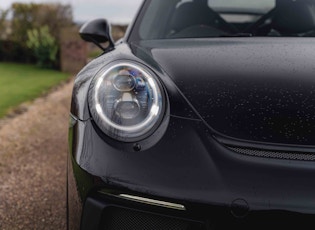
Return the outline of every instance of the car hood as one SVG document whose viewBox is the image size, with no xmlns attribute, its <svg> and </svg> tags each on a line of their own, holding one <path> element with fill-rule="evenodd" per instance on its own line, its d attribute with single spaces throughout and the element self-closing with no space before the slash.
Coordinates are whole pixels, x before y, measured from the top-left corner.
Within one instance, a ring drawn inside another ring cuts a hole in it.
<svg viewBox="0 0 315 230">
<path fill-rule="evenodd" d="M 315 145 L 315 39 L 309 38 L 223 38 L 219 39 L 193 39 L 150 41 L 141 42 L 138 47 L 150 55 L 161 68 L 169 75 L 186 98 L 212 130 L 222 135 L 249 141 L 301 145 Z"/>
</svg>

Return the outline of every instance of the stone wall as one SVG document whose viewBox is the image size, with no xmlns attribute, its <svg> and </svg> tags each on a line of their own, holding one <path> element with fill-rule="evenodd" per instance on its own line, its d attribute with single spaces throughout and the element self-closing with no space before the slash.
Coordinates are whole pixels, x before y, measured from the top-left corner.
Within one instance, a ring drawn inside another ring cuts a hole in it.
<svg viewBox="0 0 315 230">
<path fill-rule="evenodd" d="M 87 61 L 87 43 L 82 40 L 79 35 L 79 28 L 75 27 L 71 27 L 73 28 L 68 28 L 62 29 L 60 36 L 61 40 L 61 48 L 60 53 L 61 69 L 62 71 L 74 74 L 78 73 L 83 66 L 86 65 Z"/>
</svg>

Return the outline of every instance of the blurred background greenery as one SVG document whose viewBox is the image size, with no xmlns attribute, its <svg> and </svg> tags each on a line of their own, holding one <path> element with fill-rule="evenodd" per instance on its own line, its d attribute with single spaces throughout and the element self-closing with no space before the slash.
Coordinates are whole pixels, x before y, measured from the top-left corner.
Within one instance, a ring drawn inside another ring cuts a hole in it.
<svg viewBox="0 0 315 230">
<path fill-rule="evenodd" d="M 52 87 L 72 77 L 88 62 L 92 59 L 100 55 L 101 51 L 95 46 L 82 41 L 78 34 L 79 28 L 83 25 L 74 22 L 73 17 L 72 6 L 68 4 L 54 3 L 13 3 L 9 9 L 0 10 L 0 114 L 0 118 L 5 116 L 21 103 L 26 101 L 30 101 L 44 93 Z M 127 25 L 112 25 L 113 39 L 116 41 L 124 35 Z"/>
</svg>

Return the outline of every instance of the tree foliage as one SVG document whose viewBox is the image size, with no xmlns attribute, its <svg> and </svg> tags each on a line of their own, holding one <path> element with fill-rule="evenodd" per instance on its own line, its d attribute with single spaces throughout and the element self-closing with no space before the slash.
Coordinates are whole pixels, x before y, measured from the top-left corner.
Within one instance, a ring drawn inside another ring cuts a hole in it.
<svg viewBox="0 0 315 230">
<path fill-rule="evenodd" d="M 9 10 L 4 10 L 0 9 L 0 31 L 2 31 L 2 32 L 6 30 L 7 26 L 6 23 L 7 23 L 6 19 L 7 21 L 7 15 L 8 17 Z M 2 35 L 6 33 L 4 33 L 0 35 L 0 38 L 4 38 L 1 36 L 4 36 Z"/>
<path fill-rule="evenodd" d="M 34 54 L 37 59 L 37 64 L 41 67 L 47 67 L 49 68 L 54 67 L 55 62 L 57 57 L 58 50 L 58 46 L 56 40 L 51 34 L 47 25 L 36 29 L 28 30 L 27 32 L 27 36 L 28 38 L 26 44 L 31 50 L 33 50 Z"/>
<path fill-rule="evenodd" d="M 46 66 L 51 63 L 47 66 L 60 67 L 60 60 L 57 58 L 61 41 L 60 40 L 60 33 L 63 28 L 73 26 L 72 8 L 71 5 L 63 5 L 59 3 L 12 3 L 10 10 L 12 15 L 11 24 L 11 32 L 9 39 L 19 45 L 27 51 L 30 47 L 37 60 L 38 64 Z M 44 52 L 43 47 L 48 49 Z"/>
<path fill-rule="evenodd" d="M 15 3 L 11 5 L 12 15 L 12 39 L 16 41 L 25 41 L 27 38 L 27 31 L 35 28 L 39 28 L 44 26 L 48 26 L 53 36 L 59 44 L 59 35 L 61 28 L 73 25 L 72 13 L 72 9 L 70 5 L 63 5 L 58 3 L 54 4 L 40 4 L 32 3 L 28 4 L 24 3 Z"/>
</svg>

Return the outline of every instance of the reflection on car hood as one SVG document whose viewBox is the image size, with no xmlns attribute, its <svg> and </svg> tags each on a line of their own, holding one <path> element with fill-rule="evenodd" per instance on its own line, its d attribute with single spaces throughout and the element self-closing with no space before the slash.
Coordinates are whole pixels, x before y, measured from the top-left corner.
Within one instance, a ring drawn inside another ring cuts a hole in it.
<svg viewBox="0 0 315 230">
<path fill-rule="evenodd" d="M 231 137 L 253 141 L 305 145 L 315 145 L 315 39 L 307 38 L 222 38 L 220 39 L 193 39 L 154 41 L 141 42 L 140 46 L 146 49 L 153 58 L 170 76 L 185 96 L 211 128 L 220 133 Z"/>
</svg>

